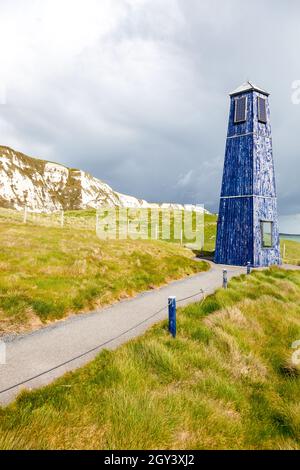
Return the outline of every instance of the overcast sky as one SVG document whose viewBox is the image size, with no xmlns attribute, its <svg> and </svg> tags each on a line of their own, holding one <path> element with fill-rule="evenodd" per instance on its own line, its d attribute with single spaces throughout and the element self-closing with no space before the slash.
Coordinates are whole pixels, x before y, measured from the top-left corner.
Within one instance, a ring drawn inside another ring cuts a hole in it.
<svg viewBox="0 0 300 470">
<path fill-rule="evenodd" d="M 285 216 L 283 230 L 300 232 L 300 206 L 300 106 L 292 103 L 292 83 L 300 78 L 300 2 L 296 0 L 270 0 L 245 2 L 235 0 L 0 0 L 0 45 L 1 63 L 0 86 L 0 144 L 7 145 L 31 155 L 85 170 L 107 182 L 116 190 L 152 201 L 204 203 L 209 210 L 217 211 L 222 173 L 229 101 L 228 93 L 249 78 L 271 93 L 272 128 L 280 214 Z"/>
</svg>

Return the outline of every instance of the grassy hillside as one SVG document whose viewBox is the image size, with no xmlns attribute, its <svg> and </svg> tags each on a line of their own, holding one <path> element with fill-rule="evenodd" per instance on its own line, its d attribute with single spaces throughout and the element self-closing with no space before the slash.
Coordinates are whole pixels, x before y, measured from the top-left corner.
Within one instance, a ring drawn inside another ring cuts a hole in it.
<svg viewBox="0 0 300 470">
<path fill-rule="evenodd" d="M 281 240 L 281 252 L 283 257 L 283 261 L 286 263 L 290 264 L 299 265 L 300 267 L 300 243 L 295 241 L 287 240 L 282 239 L 284 240 Z M 285 246 L 285 251 L 284 250 L 284 244 Z"/>
<path fill-rule="evenodd" d="M 22 394 L 16 403 L 0 412 L 0 448 L 7 449 L 65 448 L 82 449 L 137 449 L 175 449 L 221 449 L 300 449 L 300 410 L 299 406 L 300 386 L 300 370 L 291 363 L 291 342 L 300 339 L 300 272 L 287 272 L 274 268 L 267 271 L 254 273 L 232 280 L 227 291 L 221 290 L 201 303 L 197 303 L 180 310 L 178 316 L 178 337 L 174 340 L 167 334 L 166 323 L 156 325 L 142 337 L 130 342 L 113 352 L 105 351 L 87 366 L 58 380 L 52 385 L 38 391 Z"/>
<path fill-rule="evenodd" d="M 204 219 L 204 246 L 203 251 L 208 254 L 213 255 L 215 249 L 216 237 L 216 236 L 217 214 L 205 214 Z"/>
<path fill-rule="evenodd" d="M 2 221 L 0 227 L 0 334 L 18 331 L 39 326 L 46 322 L 61 319 L 69 313 L 81 311 L 104 305 L 165 283 L 208 268 L 208 263 L 193 261 L 193 252 L 178 245 L 155 241 L 104 241 L 97 238 L 94 232 L 87 230 L 77 230 L 56 228 Z"/>
<path fill-rule="evenodd" d="M 88 210 L 66 211 L 64 214 L 64 223 L 67 228 L 90 230 L 95 230 L 96 211 L 93 209 Z M 205 214 L 204 219 L 204 245 L 202 253 L 212 256 L 215 250 L 217 214 Z M 281 239 L 281 252 L 283 257 L 284 251 L 283 249 L 284 243 L 286 247 L 284 261 L 286 263 L 300 265 L 300 243 L 295 241 Z M 61 214 L 59 212 L 52 214 L 28 214 L 28 223 L 31 225 L 39 225 L 59 227 L 61 223 Z M 24 213 L 0 208 L 0 222 L 23 222 Z M 174 243 L 175 239 L 171 237 L 170 241 Z M 184 243 L 188 243 L 188 240 L 183 239 Z"/>
<path fill-rule="evenodd" d="M 96 227 L 96 209 L 81 210 L 64 211 L 62 220 L 62 213 L 58 211 L 50 213 L 36 213 L 28 212 L 26 219 L 28 225 L 40 225 L 48 227 L 61 227 L 62 221 L 64 227 L 79 230 L 86 230 L 95 231 Z M 213 251 L 215 246 L 216 224 L 216 214 L 204 214 L 203 222 L 199 222 L 201 230 L 204 224 L 204 234 L 205 248 L 209 251 Z M 174 211 L 168 209 L 160 210 L 159 215 L 160 226 L 158 227 L 157 238 L 163 239 L 161 220 L 163 211 L 166 216 L 166 220 L 170 219 L 170 233 L 166 241 L 178 243 L 181 240 L 174 238 Z M 18 211 L 10 209 L 0 208 L 0 222 L 24 223 L 24 211 Z M 149 209 L 136 209 L 137 213 L 143 218 L 148 217 L 147 221 L 150 219 L 149 214 Z M 151 226 L 149 224 L 146 230 L 142 228 L 142 232 L 147 238 L 151 238 Z M 189 243 L 190 241 L 185 235 L 183 230 L 183 243 Z M 195 230 L 196 221 L 195 220 L 195 212 L 193 212 L 193 230 Z M 133 213 L 128 215 L 130 220 L 135 213 L 133 208 Z M 175 211 L 178 217 L 180 211 Z M 152 238 L 155 238 L 155 234 L 152 234 Z M 123 229 L 125 228 L 123 223 Z"/>
<path fill-rule="evenodd" d="M 0 254 L 0 334 L 15 332 L 38 327 L 47 322 L 62 318 L 72 312 L 82 311 L 108 304 L 136 293 L 162 284 L 170 280 L 179 278 L 209 267 L 204 263 L 198 263 L 192 260 L 192 252 L 183 248 L 178 244 L 155 241 L 100 241 L 95 234 L 95 210 L 66 212 L 64 218 L 65 228 L 60 227 L 61 219 L 60 214 L 46 215 L 28 215 L 27 225 L 22 224 L 23 214 L 10 210 L 0 209 L 0 242 L 2 248 Z M 215 247 L 216 223 L 216 215 L 205 214 L 205 237 L 204 253 L 212 255 Z M 300 244 L 292 241 L 283 241 L 286 245 L 286 257 L 284 261 L 293 264 L 300 264 Z"/>
</svg>

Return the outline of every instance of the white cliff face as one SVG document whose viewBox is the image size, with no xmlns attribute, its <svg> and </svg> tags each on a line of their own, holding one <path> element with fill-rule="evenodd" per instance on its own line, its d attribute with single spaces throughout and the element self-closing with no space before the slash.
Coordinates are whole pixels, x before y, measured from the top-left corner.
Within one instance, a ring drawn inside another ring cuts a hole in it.
<svg viewBox="0 0 300 470">
<path fill-rule="evenodd" d="M 53 188 L 47 187 L 46 173 L 44 173 L 45 163 L 39 160 L 32 159 L 13 150 L 6 147 L 0 147 L 0 204 L 1 206 L 14 208 L 20 210 L 27 206 L 30 210 L 39 212 L 43 211 L 47 212 L 59 209 L 61 205 L 52 196 L 50 190 Z"/>
<path fill-rule="evenodd" d="M 54 187 L 59 184 L 63 186 L 66 185 L 69 173 L 69 170 L 65 167 L 61 165 L 53 163 L 48 162 L 45 164 L 44 171 L 44 178 L 46 182 Z"/>
<path fill-rule="evenodd" d="M 134 197 L 126 195 L 119 193 L 117 193 L 118 196 L 122 206 L 130 208 L 130 207 L 135 208 L 149 208 L 150 206 L 150 204 L 146 201 L 142 199 L 138 199 Z"/>
<path fill-rule="evenodd" d="M 108 185 L 86 173 L 82 171 L 70 169 L 62 165 L 35 159 L 22 154 L 6 147 L 0 147 L 0 205 L 3 207 L 9 207 L 20 210 L 26 206 L 29 210 L 37 212 L 51 212 L 57 210 L 95 208 L 105 204 L 112 205 L 121 205 L 119 197 Z"/>
<path fill-rule="evenodd" d="M 151 204 L 144 200 L 139 199 L 116 192 L 107 184 L 89 174 L 79 170 L 70 169 L 62 165 L 32 158 L 8 148 L 0 146 L 0 206 L 20 210 L 26 206 L 30 211 L 39 212 L 51 212 L 59 210 L 71 210 L 101 207 L 105 205 L 138 208 L 165 208 L 184 209 L 181 204 Z"/>
<path fill-rule="evenodd" d="M 111 206 L 117 206 L 121 205 L 117 193 L 112 190 L 112 188 L 105 183 L 98 179 L 93 177 L 89 174 L 81 171 L 79 176 L 78 176 L 81 188 L 81 193 L 82 203 L 83 207 L 90 207 L 95 208 L 106 205 Z"/>
</svg>

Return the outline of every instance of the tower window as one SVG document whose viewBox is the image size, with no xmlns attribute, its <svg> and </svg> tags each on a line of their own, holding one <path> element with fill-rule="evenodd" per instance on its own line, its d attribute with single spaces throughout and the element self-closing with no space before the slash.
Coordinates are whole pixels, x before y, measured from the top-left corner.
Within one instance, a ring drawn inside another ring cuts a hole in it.
<svg viewBox="0 0 300 470">
<path fill-rule="evenodd" d="M 262 123 L 266 123 L 267 121 L 266 103 L 266 99 L 261 97 L 258 97 L 258 121 Z"/>
<path fill-rule="evenodd" d="M 246 121 L 247 105 L 247 98 L 245 95 L 244 97 L 240 97 L 235 99 L 235 106 L 234 123 L 239 123 L 244 122 Z"/>
<path fill-rule="evenodd" d="M 273 222 L 269 221 L 261 221 L 261 228 L 262 240 L 262 244 L 263 248 L 272 248 L 273 246 Z"/>
</svg>

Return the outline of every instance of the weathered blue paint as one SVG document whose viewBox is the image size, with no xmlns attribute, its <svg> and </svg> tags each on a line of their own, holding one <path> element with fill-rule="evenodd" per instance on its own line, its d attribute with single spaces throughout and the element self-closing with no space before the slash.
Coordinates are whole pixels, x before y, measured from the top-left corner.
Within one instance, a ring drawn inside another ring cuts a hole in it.
<svg viewBox="0 0 300 470">
<path fill-rule="evenodd" d="M 171 296 L 171 297 L 168 298 L 168 306 L 169 326 L 169 331 L 174 338 L 176 337 L 176 329 L 177 331 L 176 322 L 176 297 Z"/>
<path fill-rule="evenodd" d="M 281 264 L 279 238 L 276 191 L 270 119 L 270 112 L 268 95 L 253 89 L 238 93 L 238 96 L 247 96 L 247 120 L 242 123 L 234 124 L 235 95 L 231 97 L 228 129 L 218 222 L 215 259 L 215 263 L 234 265 L 247 265 L 248 262 L 253 267 Z M 269 221 L 273 222 L 272 230 L 273 244 L 271 248 L 263 248 L 261 226 L 261 221 Z M 266 98 L 267 116 L 267 123 L 258 122 L 257 96 Z"/>
</svg>

